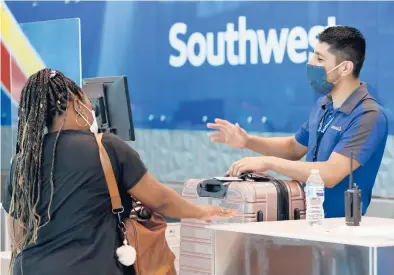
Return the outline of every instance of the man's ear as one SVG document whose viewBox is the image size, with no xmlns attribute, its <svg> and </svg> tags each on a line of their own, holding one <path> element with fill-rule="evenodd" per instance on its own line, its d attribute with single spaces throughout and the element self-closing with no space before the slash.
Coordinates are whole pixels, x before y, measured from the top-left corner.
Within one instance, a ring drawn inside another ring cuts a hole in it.
<svg viewBox="0 0 394 275">
<path fill-rule="evenodd" d="M 354 63 L 350 61 L 348 61 L 344 62 L 344 63 L 342 71 L 342 75 L 345 76 L 352 74 L 354 69 Z"/>
</svg>

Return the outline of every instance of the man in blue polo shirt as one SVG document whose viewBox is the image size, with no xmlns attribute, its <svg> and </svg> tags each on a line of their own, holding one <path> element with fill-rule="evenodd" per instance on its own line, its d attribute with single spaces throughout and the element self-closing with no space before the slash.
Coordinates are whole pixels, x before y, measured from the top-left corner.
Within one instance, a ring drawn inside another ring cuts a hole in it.
<svg viewBox="0 0 394 275">
<path fill-rule="evenodd" d="M 319 35 L 319 39 L 315 47 L 315 53 L 310 59 L 307 65 L 307 76 L 312 89 L 322 96 L 317 101 L 313 107 L 308 120 L 303 124 L 294 136 L 269 138 L 253 136 L 249 134 L 237 124 L 233 124 L 224 120 L 216 119 L 214 123 L 208 123 L 208 128 L 219 130 L 208 134 L 213 142 L 223 143 L 235 148 L 248 148 L 265 156 L 247 157 L 233 163 L 229 170 L 229 175 L 238 176 L 244 172 L 250 171 L 259 172 L 270 170 L 305 183 L 312 169 L 318 169 L 325 183 L 325 200 L 324 205 L 325 217 L 344 217 L 344 193 L 348 188 L 348 177 L 350 169 L 350 153 L 354 155 L 353 167 L 354 171 L 354 180 L 362 191 L 363 211 L 364 215 L 369 205 L 375 180 L 383 155 L 388 133 L 387 119 L 380 104 L 368 93 L 366 84 L 360 81 L 359 76 L 365 56 L 366 43 L 361 33 L 354 28 L 345 26 L 328 27 Z M 306 155 L 306 161 L 299 160 Z"/>
</svg>

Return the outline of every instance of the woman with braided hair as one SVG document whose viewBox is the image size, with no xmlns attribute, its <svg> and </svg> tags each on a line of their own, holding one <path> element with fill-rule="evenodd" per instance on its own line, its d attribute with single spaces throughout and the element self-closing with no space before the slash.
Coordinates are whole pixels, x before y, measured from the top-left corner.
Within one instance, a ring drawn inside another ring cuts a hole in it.
<svg viewBox="0 0 394 275">
<path fill-rule="evenodd" d="M 132 268 L 127 270 L 118 261 L 115 251 L 122 244 L 118 233 L 116 217 L 112 212 L 110 199 L 95 137 L 98 128 L 92 106 L 86 95 L 76 83 L 58 71 L 44 69 L 29 77 L 22 91 L 18 114 L 19 118 L 16 151 L 9 176 L 6 182 L 6 194 L 4 207 L 9 214 L 10 235 L 12 242 L 12 255 L 11 272 L 16 275 L 116 275 L 133 273 Z M 153 210 L 165 216 L 176 218 L 195 218 L 203 220 L 233 216 L 233 211 L 211 206 L 198 206 L 184 200 L 174 191 L 159 183 L 147 170 L 136 151 L 115 135 L 106 133 L 102 138 L 102 142 L 108 153 L 116 176 L 125 213 L 131 213 L 131 195 Z"/>
</svg>

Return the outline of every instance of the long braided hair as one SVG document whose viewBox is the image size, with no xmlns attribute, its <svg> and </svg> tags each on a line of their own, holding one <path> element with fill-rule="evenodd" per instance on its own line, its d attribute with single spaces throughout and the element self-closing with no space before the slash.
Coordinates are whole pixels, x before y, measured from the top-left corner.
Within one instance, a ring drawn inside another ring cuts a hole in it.
<svg viewBox="0 0 394 275">
<path fill-rule="evenodd" d="M 18 129 L 16 147 L 16 153 L 13 164 L 12 191 L 12 195 L 10 207 L 10 213 L 24 228 L 21 239 L 12 249 L 12 254 L 11 267 L 17 255 L 17 254 L 27 246 L 36 242 L 39 228 L 47 224 L 51 219 L 51 206 L 54 190 L 53 174 L 54 170 L 56 146 L 60 133 L 66 120 L 69 103 L 74 97 L 82 99 L 82 90 L 75 82 L 65 76 L 61 72 L 48 69 L 43 69 L 29 77 L 22 91 L 21 96 L 18 113 Z M 42 222 L 42 217 L 36 212 L 40 202 L 41 180 L 41 174 L 43 159 L 43 144 L 46 126 L 50 131 L 56 117 L 64 114 L 64 119 L 61 127 L 57 134 L 53 150 L 53 156 L 50 179 L 51 194 L 47 211 L 48 216 L 45 223 Z"/>
</svg>

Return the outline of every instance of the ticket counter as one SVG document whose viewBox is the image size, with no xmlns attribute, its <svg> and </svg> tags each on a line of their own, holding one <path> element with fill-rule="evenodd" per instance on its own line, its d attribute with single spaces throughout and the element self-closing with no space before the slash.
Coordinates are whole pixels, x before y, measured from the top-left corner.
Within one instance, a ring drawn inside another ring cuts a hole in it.
<svg viewBox="0 0 394 275">
<path fill-rule="evenodd" d="M 310 227 L 305 220 L 272 222 L 245 224 L 218 225 L 212 226 L 214 230 L 215 264 L 215 275 L 281 275 L 285 274 L 308 275 L 388 275 L 393 274 L 394 266 L 394 220 L 368 217 L 363 217 L 361 227 L 347 227 L 343 218 L 333 219 L 325 219 L 321 227 Z"/>
</svg>

